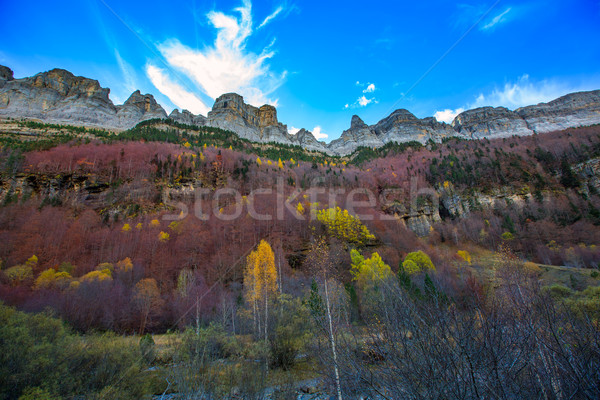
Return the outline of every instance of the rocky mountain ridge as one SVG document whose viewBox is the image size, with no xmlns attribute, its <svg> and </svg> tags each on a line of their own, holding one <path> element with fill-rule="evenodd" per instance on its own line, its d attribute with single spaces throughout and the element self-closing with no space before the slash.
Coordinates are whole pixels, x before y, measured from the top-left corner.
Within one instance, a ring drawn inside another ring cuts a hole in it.
<svg viewBox="0 0 600 400">
<path fill-rule="evenodd" d="M 353 115 L 350 128 L 344 131 L 339 138 L 328 144 L 317 140 L 311 132 L 302 129 L 294 135 L 289 133 L 287 126 L 278 121 L 276 108 L 270 105 L 255 107 L 245 103 L 243 97 L 234 93 L 225 94 L 216 99 L 212 109 L 206 117 L 175 109 L 169 116 L 150 94 L 141 94 L 139 90 L 134 92 L 123 105 L 114 105 L 109 98 L 110 89 L 101 87 L 98 81 L 83 77 L 78 77 L 63 69 L 57 69 L 20 79 L 14 79 L 13 73 L 8 67 L 0 66 L 0 117 L 38 119 L 46 122 L 88 126 L 116 130 L 128 129 L 145 120 L 157 118 L 168 118 L 185 124 L 216 127 L 232 131 L 241 137 L 252 141 L 265 143 L 272 142 L 300 146 L 310 151 L 319 151 L 333 155 L 349 155 L 359 147 L 381 147 L 388 143 L 416 141 L 423 143 L 430 141 L 439 142 L 448 137 L 459 137 L 467 139 L 500 138 L 514 135 L 523 136 L 600 123 L 600 90 L 568 94 L 550 102 L 520 108 L 513 111 L 503 107 L 483 107 L 465 111 L 457 116 L 451 124 L 440 122 L 432 117 L 419 119 L 406 109 L 399 109 L 370 127 L 359 116 Z"/>
</svg>

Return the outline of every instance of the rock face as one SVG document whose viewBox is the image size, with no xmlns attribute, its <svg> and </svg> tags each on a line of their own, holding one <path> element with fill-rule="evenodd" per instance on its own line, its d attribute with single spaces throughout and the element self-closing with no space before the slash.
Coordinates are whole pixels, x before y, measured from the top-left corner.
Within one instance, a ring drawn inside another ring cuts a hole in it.
<svg viewBox="0 0 600 400">
<path fill-rule="evenodd" d="M 370 147 L 380 147 L 390 142 L 405 142 L 416 141 L 421 143 L 425 143 L 431 140 L 439 142 L 445 137 L 461 135 L 446 124 L 439 122 L 432 117 L 420 119 L 415 116 L 407 110 L 401 109 L 395 111 L 389 116 L 379 121 L 376 125 L 370 126 L 366 125 L 358 116 L 353 115 L 350 129 L 343 132 L 340 138 L 331 142 L 328 147 L 336 153 L 346 155 L 351 153 L 361 146 Z"/>
<path fill-rule="evenodd" d="M 206 123 L 206 117 L 199 115 L 194 115 L 189 111 L 184 109 L 181 113 L 178 109 L 174 109 L 171 113 L 168 118 L 176 122 L 182 123 L 188 125 L 204 126 Z"/>
<path fill-rule="evenodd" d="M 536 133 L 542 133 L 561 130 L 574 127 L 585 126 L 596 124 L 600 124 L 600 90 L 572 93 L 561 97 L 548 103 L 542 103 L 537 105 L 520 108 L 514 111 L 525 120 L 529 128 Z"/>
<path fill-rule="evenodd" d="M 309 132 L 303 129 L 294 135 L 289 134 L 286 126 L 278 121 L 276 108 L 270 105 L 255 107 L 245 103 L 243 97 L 234 93 L 225 94 L 217 98 L 207 117 L 193 114 L 186 110 L 175 110 L 168 116 L 152 95 L 135 91 L 123 105 L 114 105 L 109 98 L 109 89 L 101 87 L 98 81 L 74 75 L 66 70 L 56 69 L 26 78 L 14 79 L 13 72 L 9 67 L 0 66 L 0 117 L 39 119 L 47 122 L 97 127 L 116 130 L 129 129 L 145 119 L 168 118 L 184 124 L 216 127 L 232 131 L 241 137 L 256 142 L 273 142 L 300 146 L 308 150 L 324 152 L 328 154 L 349 155 L 361 146 L 377 148 L 391 142 L 439 142 L 448 137 L 462 137 L 467 139 L 500 138 L 515 135 L 528 135 L 600 123 L 600 90 L 568 94 L 551 102 L 520 108 L 514 111 L 501 107 L 484 107 L 466 111 L 458 115 L 451 124 L 441 123 L 432 117 L 420 119 L 405 109 L 397 110 L 374 125 L 369 126 L 355 114 L 352 118 L 350 128 L 343 132 L 340 138 L 332 141 L 329 145 L 319 141 Z"/>
<path fill-rule="evenodd" d="M 287 126 L 278 121 L 276 108 L 270 105 L 264 105 L 259 108 L 245 103 L 243 97 L 234 93 L 228 93 L 217 98 L 212 109 L 207 115 L 206 125 L 236 132 L 240 137 L 257 142 L 274 142 L 291 145 L 298 145 L 310 150 L 314 150 L 334 154 L 324 143 L 317 141 L 311 133 L 305 130 L 301 130 L 295 135 L 288 134 Z"/>
<path fill-rule="evenodd" d="M 458 115 L 452 123 L 452 127 L 460 134 L 472 139 L 509 137 L 513 135 L 523 136 L 530 135 L 534 133 L 528 126 L 527 122 L 517 113 L 503 107 L 484 107 L 466 111 Z"/>
<path fill-rule="evenodd" d="M 0 87 L 0 116 L 15 118 L 27 118 L 40 119 L 47 122 L 91 126 L 112 129 L 126 129 L 134 126 L 142 120 L 154 118 L 166 118 L 166 113 L 156 102 L 152 95 L 143 95 L 138 91 L 134 92 L 123 106 L 115 106 L 109 98 L 109 89 L 101 87 L 98 81 L 82 77 L 77 77 L 68 71 L 61 69 L 56 69 L 23 79 L 12 79 L 12 72 L 7 67 L 1 69 L 0 75 L 11 79 L 0 79 L 4 82 Z"/>
<path fill-rule="evenodd" d="M 13 72 L 10 68 L 0 65 L 0 89 L 4 86 L 7 81 L 11 81 L 14 80 Z"/>
<path fill-rule="evenodd" d="M 359 146 L 372 147 L 380 147 L 385 144 L 382 139 L 378 137 L 374 130 L 364 123 L 362 119 L 356 115 L 354 115 L 351 121 L 351 125 L 349 129 L 343 132 L 340 138 L 332 141 L 329 145 L 329 148 L 339 154 L 349 154 L 356 150 Z"/>
<path fill-rule="evenodd" d="M 240 137 L 255 141 L 263 142 L 276 141 L 290 144 L 291 140 L 288 136 L 287 127 L 277 121 L 276 109 L 271 106 L 265 105 L 260 108 L 255 107 L 245 103 L 243 97 L 234 93 L 229 93 L 223 95 L 216 99 L 212 109 L 208 114 L 207 119 L 207 126 L 215 127 L 236 132 Z"/>
</svg>

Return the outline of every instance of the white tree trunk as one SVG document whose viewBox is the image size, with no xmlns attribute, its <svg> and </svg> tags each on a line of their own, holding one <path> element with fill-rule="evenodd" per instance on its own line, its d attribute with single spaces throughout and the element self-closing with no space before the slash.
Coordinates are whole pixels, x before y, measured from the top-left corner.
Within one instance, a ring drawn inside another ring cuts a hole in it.
<svg viewBox="0 0 600 400">
<path fill-rule="evenodd" d="M 327 279 L 326 278 L 324 284 L 326 303 L 327 313 L 329 328 L 329 338 L 332 352 L 334 368 L 335 379 L 337 395 L 338 400 L 342 400 L 342 395 L 340 381 L 335 340 L 333 329 L 333 324 L 332 320 L 330 304 Z"/>
</svg>

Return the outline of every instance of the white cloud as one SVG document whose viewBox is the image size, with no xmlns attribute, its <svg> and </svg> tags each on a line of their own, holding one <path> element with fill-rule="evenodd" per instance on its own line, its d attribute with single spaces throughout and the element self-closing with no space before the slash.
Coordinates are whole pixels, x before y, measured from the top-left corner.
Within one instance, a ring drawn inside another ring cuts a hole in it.
<svg viewBox="0 0 600 400">
<path fill-rule="evenodd" d="M 489 22 L 481 27 L 480 30 L 488 30 L 503 22 L 506 22 L 507 19 L 505 18 L 507 14 L 511 11 L 511 7 L 510 7 L 501 13 L 497 15 Z"/>
<path fill-rule="evenodd" d="M 195 95 L 171 80 L 165 71 L 152 65 L 148 64 L 146 67 L 146 74 L 157 89 L 166 96 L 177 106 L 183 109 L 187 109 L 193 113 L 206 115 L 210 108 Z"/>
<path fill-rule="evenodd" d="M 312 133 L 313 135 L 317 140 L 326 139 L 328 138 L 328 135 L 321 131 L 322 128 L 319 126 L 315 126 L 313 129 Z"/>
<path fill-rule="evenodd" d="M 374 84 L 373 83 L 369 83 L 371 84 L 368 84 L 367 88 L 363 90 L 363 93 L 371 93 L 375 91 L 376 89 Z"/>
<path fill-rule="evenodd" d="M 363 107 L 364 107 L 373 102 L 374 101 L 373 97 L 372 99 L 365 98 L 367 97 L 363 95 L 357 100 L 359 105 Z"/>
<path fill-rule="evenodd" d="M 271 49 L 273 42 L 258 54 L 248 50 L 246 46 L 247 40 L 253 33 L 253 25 L 250 0 L 243 0 L 242 5 L 234 10 L 238 15 L 227 15 L 218 11 L 212 11 L 207 14 L 208 21 L 217 30 L 217 36 L 213 44 L 207 46 L 202 49 L 191 48 L 174 39 L 166 41 L 157 47 L 169 65 L 177 70 L 199 87 L 204 94 L 214 99 L 224 93 L 235 92 L 243 96 L 246 102 L 256 106 L 268 103 L 277 106 L 277 100 L 269 97 L 285 80 L 286 72 L 279 74 L 273 72 L 267 62 L 276 53 Z M 276 17 L 280 12 L 278 8 L 274 13 L 267 17 L 260 26 L 263 26 Z M 192 109 L 188 104 L 185 108 Z"/>
<path fill-rule="evenodd" d="M 447 109 L 440 111 L 435 112 L 434 117 L 440 122 L 451 123 L 457 115 L 463 112 L 464 110 L 463 108 L 459 108 L 455 110 Z"/>
<path fill-rule="evenodd" d="M 259 26 L 258 29 L 260 29 L 262 28 L 275 18 L 283 11 L 283 7 L 279 6 L 273 13 L 266 17 L 263 21 Z"/>
<path fill-rule="evenodd" d="M 291 127 L 288 128 L 288 133 L 292 135 L 293 135 L 297 134 L 300 130 L 299 128 Z"/>
<path fill-rule="evenodd" d="M 553 100 L 568 93 L 585 90 L 591 90 L 595 88 L 591 82 L 587 85 L 575 85 L 554 80 L 545 80 L 537 82 L 530 81 L 529 76 L 525 74 L 513 83 L 507 83 L 501 88 L 496 88 L 492 92 L 485 94 L 481 93 L 469 107 L 472 108 L 486 106 L 502 106 L 510 109 L 514 109 L 528 105 L 532 105 Z"/>
</svg>

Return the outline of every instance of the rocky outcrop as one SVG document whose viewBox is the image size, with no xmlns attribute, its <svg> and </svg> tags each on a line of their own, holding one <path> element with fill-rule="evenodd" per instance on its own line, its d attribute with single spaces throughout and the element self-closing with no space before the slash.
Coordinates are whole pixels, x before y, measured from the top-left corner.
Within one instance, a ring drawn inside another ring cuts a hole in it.
<svg viewBox="0 0 600 400">
<path fill-rule="evenodd" d="M 118 127 L 129 127 L 134 126 L 141 121 L 155 118 L 162 119 L 168 118 L 164 109 L 159 105 L 151 94 L 142 95 L 138 89 L 130 96 L 122 106 L 117 106 Z"/>
<path fill-rule="evenodd" d="M 298 145 L 310 150 L 320 151 L 333 154 L 324 143 L 317 141 L 310 132 L 303 130 L 295 135 L 288 134 L 287 126 L 278 121 L 276 108 L 270 105 L 264 105 L 259 108 L 245 103 L 242 96 L 234 93 L 228 93 L 217 98 L 212 109 L 207 115 L 206 125 L 236 132 L 241 137 L 253 141 L 266 143 L 273 142 L 291 145 Z"/>
<path fill-rule="evenodd" d="M 166 112 L 156 102 L 151 94 L 143 95 L 138 91 L 134 92 L 123 106 L 115 106 L 109 98 L 109 89 L 101 87 L 98 81 L 82 77 L 74 76 L 71 72 L 61 69 L 55 69 L 31 77 L 19 79 L 6 79 L 0 90 L 0 116 L 15 118 L 39 119 L 47 122 L 98 127 L 110 129 L 125 129 L 133 127 L 142 120 L 154 118 L 166 118 Z M 0 75 L 12 78 L 12 72 L 7 67 Z"/>
<path fill-rule="evenodd" d="M 356 115 L 352 117 L 350 128 L 343 132 L 340 138 L 332 141 L 329 145 L 319 141 L 308 131 L 302 130 L 295 135 L 288 134 L 287 126 L 278 121 L 276 108 L 270 105 L 255 107 L 245 103 L 243 97 L 234 93 L 225 94 L 217 98 L 207 117 L 193 114 L 186 110 L 174 110 L 168 118 L 184 124 L 216 127 L 231 131 L 248 140 L 265 143 L 272 142 L 301 146 L 307 149 L 331 154 L 348 155 L 361 146 L 377 148 L 391 142 L 441 142 L 444 138 L 457 136 L 468 139 L 499 138 L 515 135 L 527 135 L 596 124 L 600 124 L 600 90 L 568 94 L 551 102 L 520 108 L 514 111 L 501 107 L 484 107 L 466 111 L 458 115 L 451 124 L 441 123 L 432 117 L 420 119 L 405 109 L 397 110 L 374 125 L 369 126 Z M 109 98 L 109 89 L 101 87 L 98 81 L 74 75 L 66 70 L 56 69 L 27 78 L 14 79 L 13 73 L 8 67 L 0 66 L 0 117 L 36 119 L 53 123 L 90 126 L 116 130 L 129 129 L 145 119 L 167 118 L 166 112 L 156 101 L 152 95 L 135 91 L 123 105 L 114 105 Z"/>
<path fill-rule="evenodd" d="M 325 143 L 317 140 L 311 132 L 304 129 L 302 129 L 294 135 L 292 135 L 292 139 L 294 144 L 301 146 L 301 147 L 310 151 L 319 151 L 324 152 L 328 154 L 334 154 L 327 148 Z"/>
<path fill-rule="evenodd" d="M 536 133 L 542 133 L 561 130 L 574 127 L 587 126 L 596 124 L 600 124 L 600 89 L 595 91 L 571 93 L 550 102 L 521 108 L 514 111 L 525 120 L 530 130 Z"/>
<path fill-rule="evenodd" d="M 416 141 L 424 144 L 430 140 L 440 143 L 443 138 L 456 135 L 452 128 L 445 123 L 441 123 L 431 117 L 422 119 L 417 118 L 407 110 L 400 109 L 395 111 L 389 116 L 377 123 L 373 128 L 378 137 L 382 139 L 383 143 Z"/>
<path fill-rule="evenodd" d="M 456 132 L 465 136 L 471 139 L 492 138 L 498 138 L 509 137 L 514 135 L 521 136 L 530 135 L 534 133 L 528 126 L 527 122 L 517 113 L 503 107 L 483 107 L 466 111 L 455 117 L 452 126 Z"/>
<path fill-rule="evenodd" d="M 188 125 L 204 126 L 206 123 L 206 117 L 199 115 L 194 115 L 189 111 L 184 109 L 181 113 L 178 109 L 174 109 L 171 113 L 168 118 L 176 122 Z"/>
<path fill-rule="evenodd" d="M 358 147 L 380 147 L 384 145 L 382 139 L 378 137 L 374 130 L 369 127 L 361 118 L 354 114 L 351 121 L 351 125 L 349 129 L 343 132 L 339 139 L 333 140 L 328 147 L 337 153 L 342 154 L 350 154 L 355 151 Z"/>
<path fill-rule="evenodd" d="M 10 68 L 0 65 L 0 89 L 4 86 L 7 81 L 11 81 L 14 80 L 13 72 Z"/>
<path fill-rule="evenodd" d="M 396 142 L 400 143 L 405 142 L 416 141 L 424 144 L 429 141 L 440 142 L 443 138 L 447 137 L 460 135 L 447 124 L 439 122 L 432 117 L 420 119 L 415 116 L 407 110 L 403 109 L 395 110 L 390 116 L 383 119 L 373 126 L 368 126 L 356 115 L 352 117 L 351 125 L 350 129 L 344 131 L 339 139 L 333 141 L 328 145 L 329 149 L 339 154 L 344 155 L 350 154 L 359 147 L 380 147 L 391 142 Z"/>
</svg>

